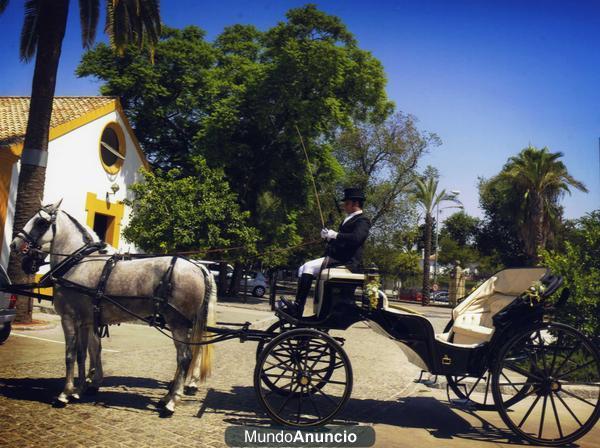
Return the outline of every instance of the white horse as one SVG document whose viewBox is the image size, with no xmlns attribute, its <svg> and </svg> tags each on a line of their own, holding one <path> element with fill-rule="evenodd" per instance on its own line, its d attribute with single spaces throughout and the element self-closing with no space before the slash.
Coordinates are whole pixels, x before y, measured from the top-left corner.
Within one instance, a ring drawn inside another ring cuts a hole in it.
<svg viewBox="0 0 600 448">
<path fill-rule="evenodd" d="M 173 260 L 169 255 L 118 261 L 108 276 L 104 291 L 107 296 L 115 297 L 116 305 L 104 299 L 99 299 L 100 313 L 95 316 L 93 295 L 72 287 L 73 283 L 94 291 L 101 282 L 102 274 L 107 261 L 117 251 L 107 244 L 105 250 L 87 255 L 60 277 L 54 288 L 54 306 L 61 319 L 66 345 L 66 380 L 64 389 L 57 399 L 58 404 L 66 405 L 71 397 L 75 399 L 88 388 L 96 391 L 102 380 L 101 343 L 94 330 L 99 316 L 102 324 L 114 324 L 135 319 L 126 310 L 144 317 L 155 316 L 157 311 L 172 333 L 177 353 L 177 369 L 169 390 L 160 403 L 168 415 L 174 411 L 176 401 L 181 397 L 186 380 L 194 391 L 198 381 L 203 380 L 209 375 L 212 364 L 212 345 L 197 345 L 207 338 L 206 325 L 215 325 L 216 283 L 211 273 L 184 259 Z M 50 253 L 50 270 L 91 241 L 98 243 L 99 238 L 90 228 L 82 225 L 61 209 L 59 203 L 43 206 L 15 237 L 10 249 L 42 258 Z M 155 292 L 161 289 L 171 265 L 170 283 L 163 303 L 157 309 Z M 86 382 L 85 365 L 88 348 L 90 355 L 90 371 Z M 76 385 L 74 368 L 76 359 L 78 366 L 78 380 Z"/>
</svg>

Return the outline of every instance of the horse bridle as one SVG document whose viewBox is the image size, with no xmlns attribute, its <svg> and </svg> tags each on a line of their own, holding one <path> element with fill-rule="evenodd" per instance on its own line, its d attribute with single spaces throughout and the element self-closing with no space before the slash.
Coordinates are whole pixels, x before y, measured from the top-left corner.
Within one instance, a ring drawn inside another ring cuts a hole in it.
<svg viewBox="0 0 600 448">
<path fill-rule="evenodd" d="M 32 250 L 43 252 L 40 244 L 39 243 L 39 239 L 51 228 L 53 233 L 52 240 L 53 240 L 56 234 L 56 220 L 58 212 L 57 210 L 49 211 L 44 207 L 36 213 L 37 218 L 32 227 L 32 229 L 29 233 L 25 229 L 21 229 L 16 232 L 15 237 L 21 238 L 26 244 L 25 248 L 21 250 L 22 255 L 27 255 Z M 43 211 L 49 215 L 49 219 L 45 218 L 41 213 Z"/>
</svg>

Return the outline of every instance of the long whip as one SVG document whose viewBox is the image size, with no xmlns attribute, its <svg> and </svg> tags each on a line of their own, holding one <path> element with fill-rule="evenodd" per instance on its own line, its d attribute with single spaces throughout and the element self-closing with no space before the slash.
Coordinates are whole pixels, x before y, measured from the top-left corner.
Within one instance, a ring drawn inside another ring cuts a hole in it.
<svg viewBox="0 0 600 448">
<path fill-rule="evenodd" d="M 314 191 L 315 196 L 320 216 L 322 227 L 325 228 L 325 223 L 320 203 L 319 196 L 313 172 L 311 166 L 307 151 L 301 134 L 299 129 L 297 125 L 294 125 L 297 132 L 306 158 L 308 170 L 310 174 Z"/>
</svg>

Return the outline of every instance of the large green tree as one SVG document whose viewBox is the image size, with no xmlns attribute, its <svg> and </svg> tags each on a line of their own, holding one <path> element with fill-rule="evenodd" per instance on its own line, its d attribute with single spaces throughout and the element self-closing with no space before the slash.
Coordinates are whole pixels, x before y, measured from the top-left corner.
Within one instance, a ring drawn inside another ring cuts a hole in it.
<svg viewBox="0 0 600 448">
<path fill-rule="evenodd" d="M 548 242 L 553 239 L 561 224 L 563 210 L 559 203 L 565 193 L 570 193 L 572 188 L 587 192 L 585 185 L 570 174 L 561 159 L 563 155 L 561 152 L 550 152 L 546 147 L 539 149 L 529 145 L 516 156 L 511 157 L 497 176 L 482 184 L 483 196 L 495 208 L 490 215 L 497 217 L 498 213 L 505 215 L 501 219 L 508 221 L 506 232 L 516 232 L 518 240 L 522 245 L 524 254 L 530 264 L 538 263 L 538 250 L 546 248 Z"/>
<path fill-rule="evenodd" d="M 404 113 L 396 113 L 383 122 L 376 121 L 358 122 L 340 132 L 335 143 L 335 155 L 345 170 L 345 180 L 346 184 L 360 187 L 364 190 L 368 199 L 366 209 L 373 223 L 374 231 L 387 235 L 406 226 L 412 215 L 411 211 L 414 207 L 409 198 L 416 172 L 415 168 L 422 155 L 430 148 L 440 144 L 440 140 L 435 134 L 421 131 L 417 128 L 415 117 Z"/>
<path fill-rule="evenodd" d="M 20 50 L 21 60 L 28 62 L 35 57 L 35 62 L 27 127 L 23 147 L 14 218 L 14 229 L 21 229 L 37 210 L 43 197 L 45 180 L 45 162 L 47 156 L 50 122 L 58 68 L 67 21 L 70 0 L 26 0 L 25 5 L 25 19 L 21 33 Z M 143 40 L 151 47 L 158 39 L 160 32 L 159 0 L 106 0 L 106 21 L 105 30 L 114 49 L 120 53 L 130 43 L 134 42 L 141 46 Z M 99 18 L 100 0 L 79 0 L 79 7 L 83 46 L 89 48 L 94 42 Z M 8 271 L 11 278 L 18 283 L 26 283 L 29 277 L 22 272 L 17 254 L 12 254 L 9 261 Z M 31 299 L 19 298 L 17 309 L 17 320 L 25 322 L 31 321 Z M 4 11 L 8 4 L 8 0 L 0 0 L 0 14 Z"/>
<path fill-rule="evenodd" d="M 333 156 L 331 144 L 337 131 L 357 120 L 383 120 L 393 108 L 384 91 L 386 82 L 382 64 L 367 51 L 361 49 L 340 19 L 318 10 L 313 4 L 288 11 L 285 20 L 263 33 L 250 26 L 235 25 L 227 28 L 211 43 L 206 42 L 202 31 L 194 27 L 178 30 L 167 29 L 156 48 L 154 65 L 150 64 L 137 49 L 129 49 L 123 56 L 102 44 L 86 54 L 78 71 L 80 76 L 93 76 L 104 82 L 100 92 L 124 98 L 125 109 L 153 163 L 162 167 L 182 166 L 187 171 L 190 158 L 197 154 L 204 156 L 210 166 L 223 169 L 243 209 L 251 212 L 251 224 L 260 231 L 262 239 L 277 247 L 297 244 L 311 232 L 318 236 L 318 217 L 311 224 L 303 222 L 305 209 L 314 210 L 307 165 L 296 128 L 303 136 L 318 186 L 325 197 L 332 197 L 335 182 L 342 178 L 342 169 Z M 325 200 L 328 214 L 333 213 L 333 201 Z"/>
<path fill-rule="evenodd" d="M 477 235 L 478 237 L 480 220 L 477 218 L 469 215 L 462 210 L 448 217 L 439 231 L 439 258 L 438 262 L 441 264 L 449 264 L 458 259 L 464 267 L 467 264 L 479 262 L 481 257 L 476 247 Z"/>
</svg>

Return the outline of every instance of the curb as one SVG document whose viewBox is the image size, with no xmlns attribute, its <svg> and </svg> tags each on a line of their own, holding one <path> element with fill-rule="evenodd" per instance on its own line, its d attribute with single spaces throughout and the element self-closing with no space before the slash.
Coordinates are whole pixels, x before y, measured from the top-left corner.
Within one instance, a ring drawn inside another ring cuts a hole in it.
<svg viewBox="0 0 600 448">
<path fill-rule="evenodd" d="M 12 323 L 12 331 L 27 331 L 46 330 L 55 328 L 58 323 L 46 321 L 44 323 L 36 324 L 26 324 Z"/>
</svg>

